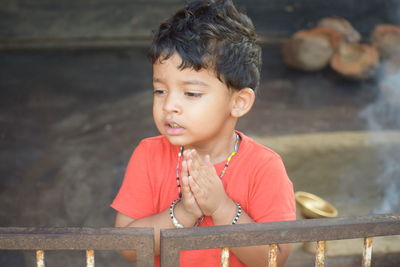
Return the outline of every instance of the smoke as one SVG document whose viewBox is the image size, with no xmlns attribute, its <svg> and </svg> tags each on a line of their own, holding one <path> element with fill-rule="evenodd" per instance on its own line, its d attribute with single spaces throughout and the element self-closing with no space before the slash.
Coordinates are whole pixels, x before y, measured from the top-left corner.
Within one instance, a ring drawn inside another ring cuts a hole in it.
<svg viewBox="0 0 400 267">
<path fill-rule="evenodd" d="M 372 211 L 374 213 L 383 213 L 400 212 L 400 144 L 382 145 L 382 141 L 387 137 L 387 131 L 400 131 L 400 66 L 399 62 L 388 62 L 382 65 L 381 78 L 378 83 L 378 96 L 376 101 L 367 106 L 361 113 L 361 116 L 365 118 L 367 122 L 367 128 L 372 133 L 368 141 L 373 145 L 375 144 L 378 149 L 378 157 L 382 162 L 383 168 L 381 174 L 376 181 L 377 185 L 383 188 L 381 204 Z"/>
</svg>

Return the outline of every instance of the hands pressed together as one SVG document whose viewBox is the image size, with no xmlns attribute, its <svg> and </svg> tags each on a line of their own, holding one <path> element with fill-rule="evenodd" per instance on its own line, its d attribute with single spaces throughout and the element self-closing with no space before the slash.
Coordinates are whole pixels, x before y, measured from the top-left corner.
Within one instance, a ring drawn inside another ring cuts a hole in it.
<svg viewBox="0 0 400 267">
<path fill-rule="evenodd" d="M 233 201 L 229 198 L 224 189 L 222 181 L 216 172 L 208 154 L 204 160 L 199 155 L 194 149 L 184 151 L 183 156 L 181 176 L 182 186 L 182 202 L 184 210 L 189 214 L 196 218 L 203 216 L 210 216 L 214 219 L 217 214 L 223 214 L 223 210 L 227 207 L 231 207 L 235 205 Z"/>
</svg>

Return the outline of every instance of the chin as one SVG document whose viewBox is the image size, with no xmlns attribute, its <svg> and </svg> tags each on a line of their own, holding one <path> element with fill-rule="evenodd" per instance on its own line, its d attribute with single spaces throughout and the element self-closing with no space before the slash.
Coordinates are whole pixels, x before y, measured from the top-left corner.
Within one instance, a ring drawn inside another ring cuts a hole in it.
<svg viewBox="0 0 400 267">
<path fill-rule="evenodd" d="M 164 135 L 172 145 L 177 146 L 183 146 L 188 145 L 181 139 L 184 139 L 178 136 L 169 136 L 164 134 Z"/>
</svg>

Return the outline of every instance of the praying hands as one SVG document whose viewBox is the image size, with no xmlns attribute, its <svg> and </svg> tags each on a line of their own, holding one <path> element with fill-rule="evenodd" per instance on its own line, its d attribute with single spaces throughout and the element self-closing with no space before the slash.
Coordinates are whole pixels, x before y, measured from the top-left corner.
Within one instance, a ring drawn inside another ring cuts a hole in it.
<svg viewBox="0 0 400 267">
<path fill-rule="evenodd" d="M 215 217 L 218 212 L 228 205 L 232 206 L 233 202 L 226 193 L 221 180 L 220 176 L 218 176 L 211 161 L 209 156 L 206 155 L 204 161 L 200 156 L 193 148 L 192 150 L 184 151 L 183 156 L 182 171 L 181 175 L 183 184 L 182 186 L 183 200 L 185 208 L 188 212 L 193 211 L 198 212 L 197 208 L 199 208 L 203 215 Z"/>
</svg>

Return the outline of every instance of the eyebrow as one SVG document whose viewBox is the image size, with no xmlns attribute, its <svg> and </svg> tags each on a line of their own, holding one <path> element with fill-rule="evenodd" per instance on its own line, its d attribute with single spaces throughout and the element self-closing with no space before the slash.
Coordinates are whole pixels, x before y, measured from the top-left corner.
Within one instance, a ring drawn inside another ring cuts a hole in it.
<svg viewBox="0 0 400 267">
<path fill-rule="evenodd" d="M 153 78 L 153 80 L 151 81 L 156 82 L 163 83 L 163 80 L 159 78 Z"/>
<path fill-rule="evenodd" d="M 182 81 L 182 84 L 187 85 L 196 85 L 205 86 L 205 87 L 209 86 L 208 84 L 200 80 L 192 79 L 194 80 L 186 80 Z M 158 83 L 156 82 L 163 83 L 164 83 L 164 80 L 160 78 L 155 77 L 154 79 L 153 77 L 153 82 Z"/>
<path fill-rule="evenodd" d="M 186 80 L 182 82 L 184 83 L 183 84 L 195 85 L 206 86 L 206 87 L 209 86 L 208 84 L 200 80 Z"/>
</svg>

